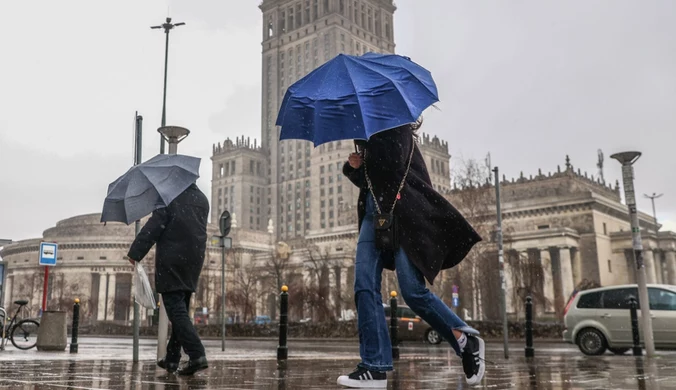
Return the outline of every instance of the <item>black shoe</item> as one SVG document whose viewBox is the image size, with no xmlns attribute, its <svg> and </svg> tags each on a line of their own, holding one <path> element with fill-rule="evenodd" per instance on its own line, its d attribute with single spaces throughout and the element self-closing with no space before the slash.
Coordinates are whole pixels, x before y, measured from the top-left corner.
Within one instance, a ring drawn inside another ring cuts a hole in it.
<svg viewBox="0 0 676 390">
<path fill-rule="evenodd" d="M 352 388 L 387 388 L 387 376 L 385 372 L 371 371 L 361 367 L 357 367 L 355 371 L 348 375 L 340 376 L 337 380 L 337 384 L 340 385 Z"/>
<path fill-rule="evenodd" d="M 194 360 L 190 360 L 182 367 L 177 370 L 177 374 L 183 376 L 187 376 L 195 374 L 197 372 L 208 368 L 208 363 L 206 358 L 207 357 L 203 356 Z"/>
<path fill-rule="evenodd" d="M 168 362 L 164 358 L 157 361 L 157 366 L 161 368 L 166 370 L 167 372 L 172 373 L 176 372 L 179 366 L 179 364 L 178 363 Z"/>
<path fill-rule="evenodd" d="M 485 373 L 485 343 L 481 338 L 466 334 L 467 341 L 465 347 L 462 352 L 462 359 L 463 367 L 466 377 L 467 383 L 471 385 L 480 383 Z"/>
</svg>

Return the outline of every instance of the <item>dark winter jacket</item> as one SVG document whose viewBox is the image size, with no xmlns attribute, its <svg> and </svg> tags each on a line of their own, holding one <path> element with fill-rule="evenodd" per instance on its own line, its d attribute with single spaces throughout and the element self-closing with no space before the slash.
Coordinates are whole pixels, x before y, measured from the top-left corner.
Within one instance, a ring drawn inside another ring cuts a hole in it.
<svg viewBox="0 0 676 390">
<path fill-rule="evenodd" d="M 166 207 L 155 210 L 141 230 L 132 244 L 128 253 L 129 258 L 136 261 L 141 261 L 152 247 L 156 243 L 155 270 L 155 282 L 157 293 L 163 293 L 177 291 L 186 291 L 195 292 L 204 261 L 207 237 L 207 219 L 209 211 L 208 199 L 194 183 Z"/>
<path fill-rule="evenodd" d="M 465 219 L 444 197 L 434 190 L 424 159 L 413 138 L 411 130 L 405 127 L 376 133 L 366 144 L 365 164 L 382 212 L 389 212 L 406 169 L 412 148 L 415 149 L 406 182 L 394 211 L 397 224 L 399 242 L 409 258 L 431 284 L 441 270 L 453 267 L 463 260 L 474 245 L 482 239 Z M 360 190 L 358 209 L 360 230 L 365 213 L 366 196 L 371 196 L 365 179 L 363 164 L 359 169 L 354 169 L 346 162 L 343 172 Z M 390 256 L 385 259 L 385 268 L 394 270 L 394 258 Z"/>
</svg>

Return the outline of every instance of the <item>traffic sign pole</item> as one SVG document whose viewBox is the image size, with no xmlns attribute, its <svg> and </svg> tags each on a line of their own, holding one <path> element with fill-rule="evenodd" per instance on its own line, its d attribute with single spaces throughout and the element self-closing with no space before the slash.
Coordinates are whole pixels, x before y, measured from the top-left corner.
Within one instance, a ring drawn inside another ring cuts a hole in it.
<svg viewBox="0 0 676 390">
<path fill-rule="evenodd" d="M 57 258 L 58 244 L 54 243 L 43 242 L 40 244 L 39 261 L 39 265 L 45 267 L 42 302 L 41 309 L 43 313 L 46 309 L 47 299 L 49 283 L 49 267 L 56 265 Z"/>
<path fill-rule="evenodd" d="M 46 309 L 47 297 L 48 282 L 49 274 L 49 266 L 45 266 L 44 278 L 43 289 L 42 306 L 42 310 L 43 314 Z"/>
</svg>

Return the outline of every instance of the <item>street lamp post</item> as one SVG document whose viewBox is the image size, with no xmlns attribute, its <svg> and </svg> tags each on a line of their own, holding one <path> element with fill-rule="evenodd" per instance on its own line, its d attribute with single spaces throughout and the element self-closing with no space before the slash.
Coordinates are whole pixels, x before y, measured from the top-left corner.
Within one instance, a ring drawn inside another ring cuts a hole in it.
<svg viewBox="0 0 676 390">
<path fill-rule="evenodd" d="M 501 295 L 501 300 L 503 324 L 503 346 L 505 359 L 509 359 L 508 338 L 508 323 L 506 301 L 506 281 L 504 255 L 503 246 L 502 218 L 501 207 L 499 172 L 499 167 L 493 168 L 495 180 L 496 202 L 497 225 L 496 234 L 496 238 L 498 246 L 498 251 L 499 269 L 502 294 Z"/>
<path fill-rule="evenodd" d="M 139 361 L 139 338 L 140 308 L 138 302 L 134 298 L 133 309 L 133 362 L 136 363 Z M 141 164 L 142 156 L 142 124 L 143 118 L 137 112 L 135 115 L 135 124 L 134 165 Z M 141 229 L 140 222 L 138 219 L 135 223 L 135 235 L 137 236 Z"/>
<path fill-rule="evenodd" d="M 224 210 L 219 219 L 219 229 L 222 235 L 214 237 L 214 241 L 218 243 L 221 248 L 221 306 L 220 310 L 221 334 L 221 346 L 223 352 L 225 350 L 226 317 L 225 313 L 226 309 L 225 296 L 225 287 L 226 277 L 225 273 L 226 261 L 226 251 L 232 248 L 232 239 L 228 236 L 231 230 L 232 222 L 230 211 Z"/>
<path fill-rule="evenodd" d="M 166 103 L 167 81 L 168 56 L 169 38 L 169 33 L 173 28 L 184 25 L 186 24 L 183 22 L 175 23 L 171 23 L 171 18 L 167 16 L 166 22 L 161 25 L 155 26 L 151 26 L 151 29 L 164 29 L 165 35 L 165 51 L 164 74 L 163 101 L 161 122 L 161 126 L 164 127 L 166 124 Z M 160 154 L 164 154 L 165 150 L 165 139 L 161 137 L 160 150 Z"/>
<path fill-rule="evenodd" d="M 611 156 L 622 164 L 622 170 L 625 198 L 629 211 L 632 232 L 633 250 L 635 262 L 639 296 L 639 301 L 641 312 L 642 332 L 647 355 L 654 356 L 655 352 L 652 324 L 646 278 L 645 268 L 642 251 L 643 251 L 634 187 L 633 165 L 641 156 L 641 152 L 629 151 L 628 152 L 618 153 Z"/>
<path fill-rule="evenodd" d="M 656 211 L 655 204 L 655 199 L 659 198 L 664 195 L 662 194 L 658 194 L 654 193 L 651 195 L 644 194 L 644 197 L 650 199 L 652 204 L 652 208 L 654 220 L 656 226 L 655 230 L 656 232 L 660 229 L 657 225 Z"/>
<path fill-rule="evenodd" d="M 177 145 L 189 135 L 190 131 L 185 128 L 177 126 L 163 126 L 158 129 L 164 143 L 165 138 L 169 145 L 169 154 L 177 154 Z M 166 353 L 167 340 L 168 336 L 168 319 L 165 307 L 161 295 L 159 297 L 160 308 L 158 328 L 157 359 L 161 359 L 165 357 Z"/>
</svg>

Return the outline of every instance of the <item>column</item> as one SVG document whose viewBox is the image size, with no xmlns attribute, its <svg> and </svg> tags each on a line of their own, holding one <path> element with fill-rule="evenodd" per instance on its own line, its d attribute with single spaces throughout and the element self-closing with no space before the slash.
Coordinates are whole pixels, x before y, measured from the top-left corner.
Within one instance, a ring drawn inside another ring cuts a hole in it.
<svg viewBox="0 0 676 390">
<path fill-rule="evenodd" d="M 668 279 L 667 283 L 669 284 L 676 285 L 676 250 L 672 249 L 665 252 L 666 261 L 665 265 L 667 269 Z"/>
<path fill-rule="evenodd" d="M 116 302 L 115 303 L 116 279 L 116 274 L 109 274 L 108 295 L 108 302 L 107 321 L 114 321 L 115 306 Z"/>
<path fill-rule="evenodd" d="M 646 279 L 648 284 L 656 284 L 656 272 L 655 261 L 652 249 L 643 249 L 643 258 L 645 267 Z"/>
<path fill-rule="evenodd" d="M 570 248 L 566 246 L 562 247 L 559 247 L 560 263 L 560 274 L 562 289 L 564 306 L 567 302 L 574 289 L 573 271 L 571 255 Z"/>
<path fill-rule="evenodd" d="M 573 275 L 574 287 L 577 287 L 583 278 L 582 260 L 579 248 L 571 248 L 572 256 L 572 271 Z"/>
<path fill-rule="evenodd" d="M 548 248 L 540 248 L 540 260 L 542 268 L 543 276 L 543 290 L 544 296 L 546 300 L 544 307 L 546 313 L 554 313 L 554 302 L 555 298 L 554 289 L 551 255 Z"/>
<path fill-rule="evenodd" d="M 656 283 L 658 284 L 662 284 L 664 282 L 663 277 L 662 252 L 658 251 L 659 250 L 654 250 L 653 253 L 655 268 Z"/>
<path fill-rule="evenodd" d="M 510 251 L 505 251 L 504 256 L 504 269 L 505 287 L 505 291 L 506 311 L 509 313 L 514 313 L 515 309 L 513 303 L 514 288 L 513 283 L 512 268 L 510 262 Z"/>
<path fill-rule="evenodd" d="M 103 273 L 99 273 L 99 292 L 98 307 L 98 311 L 96 317 L 98 321 L 103 321 L 108 319 L 106 315 L 107 303 L 107 274 Z"/>
</svg>

